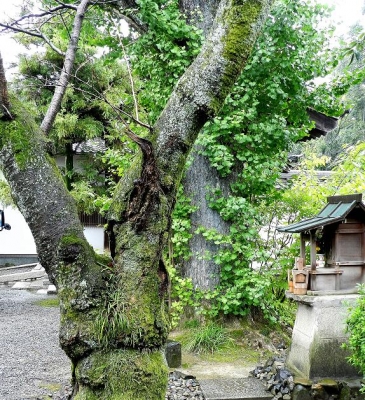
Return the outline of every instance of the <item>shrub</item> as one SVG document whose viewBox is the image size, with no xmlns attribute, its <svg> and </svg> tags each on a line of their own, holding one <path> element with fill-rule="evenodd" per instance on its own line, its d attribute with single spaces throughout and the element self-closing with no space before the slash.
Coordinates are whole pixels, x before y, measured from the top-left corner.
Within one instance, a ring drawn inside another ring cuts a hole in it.
<svg viewBox="0 0 365 400">
<path fill-rule="evenodd" d="M 350 312 L 348 317 L 346 321 L 346 331 L 350 334 L 348 342 L 344 347 L 350 350 L 351 354 L 348 358 L 348 361 L 354 366 L 359 368 L 363 375 L 365 375 L 365 285 L 361 284 L 362 285 L 358 285 L 360 297 L 357 301 L 355 306 L 350 308 Z M 364 385 L 362 391 L 365 391 Z"/>
</svg>

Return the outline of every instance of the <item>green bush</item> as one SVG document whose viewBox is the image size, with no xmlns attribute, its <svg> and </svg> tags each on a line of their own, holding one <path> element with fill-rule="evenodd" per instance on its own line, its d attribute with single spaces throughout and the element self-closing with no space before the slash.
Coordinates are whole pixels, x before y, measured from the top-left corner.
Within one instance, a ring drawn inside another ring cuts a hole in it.
<svg viewBox="0 0 365 400">
<path fill-rule="evenodd" d="M 347 331 L 350 334 L 348 342 L 344 347 L 350 350 L 351 354 L 348 358 L 348 360 L 352 365 L 356 367 L 365 375 L 365 285 L 361 284 L 362 285 L 358 285 L 360 297 L 357 301 L 355 306 L 350 308 L 350 312 L 348 317 L 346 321 L 346 325 Z M 363 385 L 362 391 L 365 391 L 365 387 Z"/>
</svg>

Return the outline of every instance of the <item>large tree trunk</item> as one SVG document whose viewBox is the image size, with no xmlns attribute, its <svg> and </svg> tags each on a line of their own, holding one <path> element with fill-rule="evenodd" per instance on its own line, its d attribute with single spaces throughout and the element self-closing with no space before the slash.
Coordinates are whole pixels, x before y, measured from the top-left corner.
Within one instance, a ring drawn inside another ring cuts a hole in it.
<svg viewBox="0 0 365 400">
<path fill-rule="evenodd" d="M 180 261 L 179 270 L 182 276 L 191 279 L 194 287 L 204 290 L 213 290 L 218 286 L 220 279 L 220 267 L 213 261 L 213 256 L 219 252 L 220 246 L 211 241 L 207 240 L 203 235 L 194 233 L 198 227 L 202 227 L 215 230 L 218 234 L 225 234 L 229 233 L 229 224 L 223 220 L 218 212 L 209 207 L 207 196 L 210 189 L 219 190 L 227 197 L 230 192 L 230 183 L 228 179 L 224 179 L 220 177 L 218 171 L 210 166 L 209 160 L 204 156 L 200 154 L 200 150 L 196 145 L 191 156 L 192 161 L 184 176 L 183 182 L 184 192 L 188 198 L 190 198 L 195 210 L 191 215 L 192 237 L 189 242 L 190 258 Z M 209 2 L 202 0 L 180 0 L 179 4 L 182 11 L 188 18 L 189 23 L 196 26 L 202 30 L 205 37 L 207 37 L 212 26 L 212 22 L 219 4 L 217 0 Z"/>
<path fill-rule="evenodd" d="M 218 286 L 220 279 L 220 268 L 214 261 L 212 257 L 219 251 L 220 245 L 208 240 L 201 234 L 195 234 L 194 232 L 198 227 L 203 227 L 209 230 L 214 230 L 218 233 L 224 235 L 229 233 L 229 224 L 223 220 L 218 212 L 209 207 L 207 195 L 211 189 L 220 190 L 225 196 L 229 196 L 229 182 L 219 176 L 217 170 L 211 167 L 208 159 L 199 153 L 198 149 L 194 147 L 193 156 L 193 160 L 186 172 L 183 182 L 184 192 L 190 199 L 196 211 L 191 214 L 191 222 L 193 235 L 189 242 L 189 247 L 191 255 L 188 259 L 181 262 L 180 267 L 182 276 L 191 279 L 194 287 L 204 290 L 213 290 Z"/>
<path fill-rule="evenodd" d="M 14 98 L 7 102 L 6 94 L 2 96 L 1 111 L 10 102 L 10 113 L 4 112 L 0 124 L 0 162 L 17 204 L 33 233 L 41 261 L 58 289 L 61 303 L 61 317 L 60 338 L 61 346 L 73 362 L 74 399 L 113 399 L 156 400 L 164 398 L 167 380 L 167 373 L 160 349 L 165 342 L 169 326 L 166 304 L 167 277 L 163 261 L 163 252 L 166 247 L 177 188 L 183 171 L 186 158 L 203 124 L 218 111 L 249 55 L 253 44 L 267 14 L 271 0 L 221 0 L 214 24 L 200 54 L 180 80 L 153 130 L 151 141 L 134 137 L 141 149 L 141 156 L 118 184 L 111 210 L 109 225 L 114 244 L 113 249 L 114 261 L 110 264 L 97 257 L 85 240 L 75 206 L 54 164 L 47 154 L 42 130 L 34 125 L 32 118 Z"/>
</svg>

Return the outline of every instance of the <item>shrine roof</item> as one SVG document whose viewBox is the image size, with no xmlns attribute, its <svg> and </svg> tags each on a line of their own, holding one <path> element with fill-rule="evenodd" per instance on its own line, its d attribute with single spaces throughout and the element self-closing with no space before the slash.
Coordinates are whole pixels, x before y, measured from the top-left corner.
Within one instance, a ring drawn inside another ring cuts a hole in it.
<svg viewBox="0 0 365 400">
<path fill-rule="evenodd" d="M 281 232 L 292 233 L 298 233 L 312 230 L 344 220 L 349 213 L 356 207 L 361 208 L 365 213 L 365 207 L 362 201 L 362 194 L 352 194 L 354 195 L 335 196 L 327 197 L 328 204 L 315 216 L 290 225 L 278 227 L 277 230 Z"/>
</svg>

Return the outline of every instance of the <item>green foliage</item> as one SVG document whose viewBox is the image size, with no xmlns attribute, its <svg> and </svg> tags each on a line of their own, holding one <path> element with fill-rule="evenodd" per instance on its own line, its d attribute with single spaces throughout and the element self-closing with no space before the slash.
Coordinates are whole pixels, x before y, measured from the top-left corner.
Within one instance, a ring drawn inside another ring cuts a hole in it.
<svg viewBox="0 0 365 400">
<path fill-rule="evenodd" d="M 100 344 L 106 348 L 111 346 L 116 337 L 122 332 L 124 332 L 129 325 L 126 315 L 127 304 L 126 303 L 121 292 L 110 290 L 107 297 L 107 301 L 105 301 L 105 307 L 97 315 L 95 321 L 95 327 L 97 334 L 97 338 Z"/>
<path fill-rule="evenodd" d="M 181 278 L 177 273 L 176 269 L 172 265 L 167 265 L 167 267 L 171 284 L 169 317 L 170 317 L 170 325 L 172 329 L 177 327 L 180 321 L 181 316 L 186 312 L 187 308 L 198 308 L 197 296 L 197 292 L 194 288 L 191 279 L 187 278 Z"/>
<path fill-rule="evenodd" d="M 346 111 L 340 120 L 337 128 L 320 139 L 307 144 L 305 147 L 309 147 L 311 152 L 315 153 L 319 156 L 324 155 L 329 157 L 323 169 L 332 170 L 340 161 L 341 155 L 345 152 L 349 151 L 352 147 L 364 141 L 365 137 L 364 113 L 365 107 L 365 94 L 363 82 L 365 78 L 364 51 L 364 46 L 362 42 L 365 34 L 363 28 L 358 25 L 354 25 L 348 33 L 350 36 L 348 43 L 343 43 L 340 50 L 340 54 L 336 68 L 332 75 L 332 85 L 336 93 L 341 95 L 343 106 Z M 302 150 L 302 146 L 298 144 L 293 151 L 300 155 Z"/>
<path fill-rule="evenodd" d="M 14 202 L 12 198 L 11 193 L 10 186 L 4 180 L 0 180 L 0 200 L 3 206 L 5 207 L 10 206 L 14 206 Z"/>
<path fill-rule="evenodd" d="M 184 196 L 183 191 L 181 186 L 178 191 L 177 200 L 173 213 L 172 228 L 172 234 L 171 241 L 173 244 L 173 257 L 179 259 L 188 259 L 190 255 L 189 242 L 192 236 L 191 227 L 192 229 L 190 216 L 195 210 L 196 212 L 196 207 L 192 206 L 191 201 L 188 197 Z"/>
<path fill-rule="evenodd" d="M 264 30 L 257 43 L 251 58 L 234 89 L 227 99 L 220 115 L 206 125 L 201 140 L 204 147 L 203 153 L 210 159 L 212 165 L 224 176 L 228 175 L 237 161 L 243 165 L 243 169 L 234 188 L 245 196 L 262 194 L 271 189 L 276 178 L 275 172 L 280 171 L 286 159 L 286 151 L 291 143 L 306 134 L 311 125 L 306 111 L 307 107 L 331 109 L 335 107 L 332 90 L 325 96 L 312 89 L 314 77 L 327 75 L 332 64 L 329 46 L 328 29 L 318 29 L 318 22 L 323 19 L 326 13 L 326 7 L 309 5 L 302 1 L 294 2 L 283 0 L 275 4 L 272 17 L 267 23 Z"/>
<path fill-rule="evenodd" d="M 326 84 L 315 89 L 314 79 L 328 74 L 334 66 L 336 53 L 329 48 L 331 28 L 323 24 L 328 14 L 328 7 L 302 1 L 281 0 L 275 3 L 272 14 L 255 46 L 252 56 L 218 116 L 206 124 L 199 140 L 203 153 L 222 177 L 231 179 L 231 195 L 227 197 L 215 189 L 208 193 L 209 204 L 230 226 L 230 233 L 223 235 L 200 226 L 192 233 L 203 235 L 206 240 L 220 246 L 218 252 L 211 255 L 214 261 L 220 268 L 220 285 L 210 296 L 210 303 L 205 312 L 212 316 L 224 314 L 242 316 L 258 311 L 271 322 L 282 320 L 289 322 L 292 318 L 291 309 L 283 302 L 286 283 L 286 268 L 293 263 L 298 244 L 287 238 L 278 238 L 275 231 L 277 224 L 291 218 L 299 217 L 310 210 L 294 211 L 300 199 L 280 193 L 276 187 L 278 176 L 287 162 L 287 152 L 293 142 L 306 135 L 312 126 L 307 113 L 309 107 L 338 114 L 343 111 L 335 89 Z"/>
<path fill-rule="evenodd" d="M 140 7 L 139 14 L 142 21 L 148 25 L 148 30 L 131 48 L 133 57 L 132 62 L 141 81 L 144 89 L 141 93 L 139 99 L 141 106 L 148 110 L 148 117 L 150 124 L 154 122 L 160 113 L 177 81 L 199 52 L 202 40 L 201 33 L 197 28 L 188 25 L 178 9 L 178 0 L 166 1 L 137 0 Z"/>
<path fill-rule="evenodd" d="M 363 142 L 355 146 L 352 146 L 344 150 L 340 158 L 338 157 L 337 164 L 332 170 L 330 175 L 325 178 L 318 178 L 318 170 L 324 165 L 328 163 L 328 159 L 325 155 L 319 157 L 315 154 L 309 153 L 310 147 L 308 148 L 303 161 L 299 165 L 299 171 L 301 171 L 292 181 L 291 186 L 284 195 L 287 202 L 291 198 L 296 199 L 296 203 L 301 211 L 298 215 L 297 219 L 305 218 L 314 214 L 325 204 L 327 197 L 338 194 L 365 193 L 364 178 L 365 180 L 365 146 Z"/>
<path fill-rule="evenodd" d="M 148 26 L 148 30 L 136 40 L 136 33 L 128 37 L 122 37 L 113 19 L 113 14 L 103 13 L 96 6 L 89 10 L 87 18 L 84 22 L 75 68 L 76 74 L 72 78 L 67 90 L 50 136 L 54 141 L 58 153 L 64 154 L 67 145 L 95 138 L 103 138 L 107 147 L 105 153 L 92 158 L 94 172 L 82 170 L 75 171 L 63 170 L 68 186 L 73 185 L 72 193 L 78 203 L 79 209 L 88 213 L 97 211 L 106 213 L 110 203 L 107 199 L 112 196 L 116 183 L 130 164 L 138 149 L 122 136 L 127 126 L 140 136 L 146 136 L 146 132 L 135 121 L 132 116 L 142 121 L 146 119 L 155 120 L 166 102 L 174 85 L 199 51 L 201 41 L 200 32 L 187 24 L 179 10 L 177 1 L 148 1 L 140 0 L 138 4 L 138 17 L 142 23 Z M 22 57 L 20 63 L 20 75 L 13 85 L 20 95 L 32 105 L 35 114 L 40 121 L 45 112 L 52 96 L 62 63 L 62 57 L 49 49 L 44 53 L 36 53 Z M 53 18 L 51 27 L 43 27 L 50 40 L 61 50 L 65 50 L 69 37 L 69 26 L 72 21 L 71 14 L 67 12 L 61 19 Z M 101 46 L 108 46 L 108 53 L 100 57 L 95 55 Z M 97 174 L 106 173 L 106 184 L 103 189 Z M 38 38 L 29 39 L 19 35 L 19 41 L 38 43 Z M 121 108 L 122 113 L 115 112 Z"/>
<path fill-rule="evenodd" d="M 357 301 L 355 306 L 351 307 L 349 315 L 346 321 L 346 329 L 349 334 L 348 344 L 344 347 L 351 351 L 351 356 L 347 359 L 352 365 L 356 367 L 365 375 L 365 285 L 359 285 L 358 288 L 360 296 Z M 362 391 L 365 392 L 365 388 L 363 385 Z"/>
<path fill-rule="evenodd" d="M 231 344 L 232 340 L 227 331 L 223 327 L 211 322 L 207 324 L 192 330 L 191 334 L 188 339 L 184 344 L 187 351 L 193 352 L 198 354 L 203 353 L 213 353 L 223 349 Z"/>
</svg>

